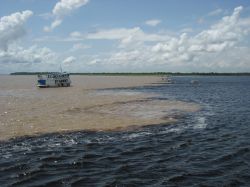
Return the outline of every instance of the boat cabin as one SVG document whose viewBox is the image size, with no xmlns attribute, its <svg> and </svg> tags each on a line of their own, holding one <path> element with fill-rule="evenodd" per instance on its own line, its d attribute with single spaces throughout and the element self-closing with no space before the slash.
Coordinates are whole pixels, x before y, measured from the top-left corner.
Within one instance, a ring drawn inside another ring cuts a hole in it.
<svg viewBox="0 0 250 187">
<path fill-rule="evenodd" d="M 65 72 L 62 73 L 58 72 L 50 72 L 52 73 L 43 74 L 45 75 L 40 74 L 38 75 L 37 86 L 41 88 L 46 87 L 69 87 L 71 83 L 70 76 L 70 74 Z"/>
</svg>

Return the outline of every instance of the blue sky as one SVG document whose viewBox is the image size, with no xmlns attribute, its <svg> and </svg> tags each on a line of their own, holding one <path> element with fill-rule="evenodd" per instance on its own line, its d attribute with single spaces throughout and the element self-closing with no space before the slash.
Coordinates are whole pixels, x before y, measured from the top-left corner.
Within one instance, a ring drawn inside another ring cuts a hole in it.
<svg viewBox="0 0 250 187">
<path fill-rule="evenodd" d="M 61 63 L 65 71 L 74 72 L 145 72 L 158 71 L 191 72 L 197 71 L 202 72 L 243 72 L 250 71 L 250 44 L 249 40 L 250 28 L 250 1 L 244 0 L 232 1 L 228 0 L 223 1 L 213 0 L 208 1 L 190 0 L 85 0 L 7 0 L 0 2 L 0 73 L 9 73 L 15 71 L 58 71 Z"/>
</svg>

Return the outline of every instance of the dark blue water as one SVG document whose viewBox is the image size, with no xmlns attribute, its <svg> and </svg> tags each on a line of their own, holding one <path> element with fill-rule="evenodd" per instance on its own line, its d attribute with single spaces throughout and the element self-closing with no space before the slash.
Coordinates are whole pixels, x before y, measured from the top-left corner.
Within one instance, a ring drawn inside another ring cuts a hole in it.
<svg viewBox="0 0 250 187">
<path fill-rule="evenodd" d="M 50 134 L 38 137 L 20 138 L 0 143 L 0 186 L 132 186 L 249 186 L 250 182 L 250 77 L 174 77 L 176 83 L 171 85 L 161 84 L 154 86 L 130 88 L 126 91 L 134 90 L 143 92 L 158 93 L 160 97 L 154 99 L 162 99 L 179 100 L 199 103 L 202 107 L 200 112 L 180 116 L 178 123 L 155 125 L 132 131 L 118 132 L 78 132 L 63 134 Z M 199 80 L 199 85 L 189 84 L 192 79 Z"/>
</svg>

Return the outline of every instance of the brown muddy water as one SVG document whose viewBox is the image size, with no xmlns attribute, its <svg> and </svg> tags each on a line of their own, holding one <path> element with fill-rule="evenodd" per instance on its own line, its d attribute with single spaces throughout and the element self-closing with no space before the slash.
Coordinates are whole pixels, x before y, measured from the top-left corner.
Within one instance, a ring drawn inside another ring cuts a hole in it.
<svg viewBox="0 0 250 187">
<path fill-rule="evenodd" d="M 81 130 L 115 130 L 124 129 L 128 127 L 135 127 L 176 121 L 173 111 L 188 112 L 194 112 L 199 110 L 199 105 L 187 102 L 172 100 L 159 100 L 153 99 L 156 95 L 154 94 L 122 90 L 118 91 L 112 90 L 114 88 L 131 87 L 151 85 L 154 83 L 161 83 L 160 77 L 146 76 L 71 76 L 72 82 L 72 87 L 49 88 L 41 89 L 36 87 L 36 76 L 17 76 L 1 75 L 0 80 L 0 140 L 27 135 L 34 135 L 55 132 Z"/>
</svg>

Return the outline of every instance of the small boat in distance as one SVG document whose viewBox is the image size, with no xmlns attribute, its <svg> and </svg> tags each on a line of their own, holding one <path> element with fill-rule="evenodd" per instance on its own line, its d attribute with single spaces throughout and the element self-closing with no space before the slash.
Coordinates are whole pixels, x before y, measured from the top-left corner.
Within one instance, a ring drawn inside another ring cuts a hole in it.
<svg viewBox="0 0 250 187">
<path fill-rule="evenodd" d="M 174 83 L 170 76 L 163 76 L 162 78 L 162 82 L 163 81 L 165 82 L 163 83 L 170 84 Z"/>
<path fill-rule="evenodd" d="M 191 84 L 195 84 L 195 85 L 199 84 L 199 81 L 197 80 L 191 80 L 190 82 Z"/>
<path fill-rule="evenodd" d="M 71 83 L 70 76 L 69 78 L 69 73 L 63 72 L 49 72 L 51 73 L 43 74 L 44 75 L 40 74 L 38 75 L 37 86 L 37 87 L 41 88 L 52 87 L 69 87 Z"/>
</svg>

